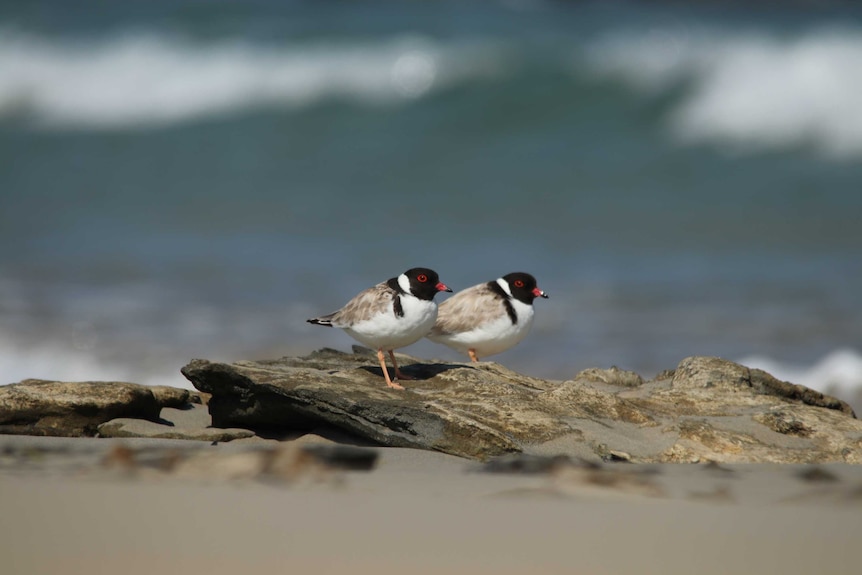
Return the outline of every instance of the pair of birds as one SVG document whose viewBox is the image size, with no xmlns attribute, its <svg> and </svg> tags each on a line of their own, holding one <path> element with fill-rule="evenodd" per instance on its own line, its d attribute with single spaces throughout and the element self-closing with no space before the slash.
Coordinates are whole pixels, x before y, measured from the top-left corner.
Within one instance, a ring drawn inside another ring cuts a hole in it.
<svg viewBox="0 0 862 575">
<path fill-rule="evenodd" d="M 313 324 L 340 328 L 355 339 L 376 350 L 386 383 L 390 388 L 405 389 L 390 378 L 385 361 L 384 349 L 389 353 L 397 379 L 413 379 L 399 370 L 394 354 L 394 350 L 414 343 L 426 336 L 433 341 L 444 344 L 458 351 L 467 353 L 472 361 L 507 350 L 522 340 L 531 328 L 534 312 L 532 302 L 538 297 L 548 297 L 537 285 L 535 278 L 528 273 L 514 272 L 492 281 L 464 289 L 438 306 L 433 300 L 437 292 L 453 290 L 440 281 L 437 273 L 428 268 L 412 268 L 397 276 L 361 292 L 340 309 L 330 314 L 306 320 Z"/>
</svg>

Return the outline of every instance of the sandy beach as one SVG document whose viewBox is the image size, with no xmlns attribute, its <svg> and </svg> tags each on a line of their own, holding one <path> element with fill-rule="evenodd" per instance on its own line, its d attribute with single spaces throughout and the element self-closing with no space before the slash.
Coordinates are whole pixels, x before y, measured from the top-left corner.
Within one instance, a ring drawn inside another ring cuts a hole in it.
<svg viewBox="0 0 862 575">
<path fill-rule="evenodd" d="M 481 472 L 482 464 L 447 455 L 411 449 L 375 448 L 379 460 L 372 471 L 335 471 L 309 467 L 286 480 L 232 479 L 215 472 L 174 474 L 110 464 L 118 449 L 141 453 L 165 450 L 185 456 L 232 457 L 278 443 L 257 439 L 214 445 L 202 442 L 138 439 L 6 437 L 1 438 L 0 504 L 3 510 L 0 550 L 5 574 L 181 573 L 226 574 L 252 570 L 364 574 L 464 572 L 479 573 L 707 573 L 857 573 L 860 566 L 859 535 L 862 524 L 862 467 L 847 465 L 661 465 L 603 464 L 602 473 L 622 480 L 591 480 L 575 467 L 558 473 L 519 474 Z M 310 435 L 279 444 L 279 449 L 329 441 Z"/>
</svg>

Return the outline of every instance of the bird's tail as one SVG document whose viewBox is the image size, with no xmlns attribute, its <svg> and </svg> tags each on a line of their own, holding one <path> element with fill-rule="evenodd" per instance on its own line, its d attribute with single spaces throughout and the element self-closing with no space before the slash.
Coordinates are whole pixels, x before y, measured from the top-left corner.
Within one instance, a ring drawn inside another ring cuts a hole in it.
<svg viewBox="0 0 862 575">
<path fill-rule="evenodd" d="M 308 319 L 307 322 L 312 324 L 325 326 L 329 327 L 333 327 L 331 318 L 331 314 L 330 316 L 323 316 L 321 317 Z"/>
</svg>

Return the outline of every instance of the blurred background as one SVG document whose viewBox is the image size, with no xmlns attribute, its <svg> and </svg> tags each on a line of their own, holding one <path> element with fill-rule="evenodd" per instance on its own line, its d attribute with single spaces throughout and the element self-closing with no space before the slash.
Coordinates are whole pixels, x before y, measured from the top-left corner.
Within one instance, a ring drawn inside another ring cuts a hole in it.
<svg viewBox="0 0 862 575">
<path fill-rule="evenodd" d="M 0 381 L 8 383 L 29 377 L 71 380 L 105 379 L 187 386 L 178 369 L 193 357 L 232 361 L 304 353 L 325 346 L 348 350 L 354 342 L 342 332 L 308 325 L 304 319 L 335 310 L 358 291 L 414 266 L 433 267 L 455 291 L 515 270 L 532 272 L 551 299 L 538 301 L 534 332 L 520 346 L 492 359 L 530 375 L 565 379 L 583 368 L 616 365 L 650 377 L 692 354 L 716 355 L 767 369 L 776 376 L 836 394 L 862 406 L 862 7 L 843 2 L 555 2 L 535 0 L 388 2 L 130 0 L 114 3 L 52 1 L 0 2 Z M 423 341 L 403 351 L 451 361 L 460 357 L 447 348 Z"/>
</svg>

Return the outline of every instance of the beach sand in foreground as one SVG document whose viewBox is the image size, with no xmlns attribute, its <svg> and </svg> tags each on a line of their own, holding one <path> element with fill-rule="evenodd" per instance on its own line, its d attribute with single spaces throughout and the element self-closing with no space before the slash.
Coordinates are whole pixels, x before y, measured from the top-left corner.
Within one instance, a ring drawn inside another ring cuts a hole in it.
<svg viewBox="0 0 862 575">
<path fill-rule="evenodd" d="M 207 478 L 128 474 L 89 464 L 120 444 L 137 448 L 194 443 L 166 441 L 3 437 L 5 452 L 13 445 L 61 447 L 62 456 L 50 456 L 30 469 L 5 465 L 0 473 L 0 554 L 5 574 L 65 573 L 70 575 L 103 573 L 148 574 L 157 572 L 217 575 L 250 571 L 372 574 L 463 572 L 480 573 L 701 573 L 857 573 L 862 565 L 858 534 L 862 531 L 862 468 L 846 465 L 821 466 L 806 481 L 801 474 L 816 468 L 802 466 L 744 465 L 723 466 L 607 464 L 637 471 L 642 483 L 606 485 L 566 476 L 479 473 L 478 464 L 438 453 L 381 447 L 378 466 L 370 472 L 336 472 L 301 476 L 291 483 L 216 480 Z M 248 446 L 221 444 L 211 449 L 239 452 Z"/>
</svg>

